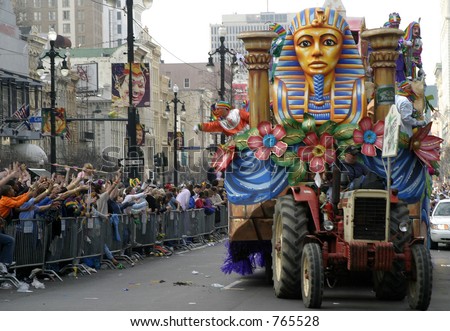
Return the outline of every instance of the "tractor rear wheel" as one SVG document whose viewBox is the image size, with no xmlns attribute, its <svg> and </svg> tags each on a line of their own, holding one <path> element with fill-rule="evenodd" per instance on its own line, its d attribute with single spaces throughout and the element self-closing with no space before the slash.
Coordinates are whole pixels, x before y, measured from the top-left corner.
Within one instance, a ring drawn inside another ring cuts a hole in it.
<svg viewBox="0 0 450 331">
<path fill-rule="evenodd" d="M 410 277 L 408 283 L 408 294 L 407 296 L 410 308 L 414 310 L 427 310 L 431 299 L 432 287 L 432 269 L 431 256 L 425 246 L 421 244 L 416 244 L 411 247 L 412 259 L 412 268 Z"/>
<path fill-rule="evenodd" d="M 295 202 L 292 195 L 278 197 L 275 207 L 272 236 L 272 261 L 273 285 L 276 297 L 285 298 L 297 299 L 301 298 L 300 283 L 301 285 L 301 274 L 300 272 L 303 241 L 308 232 L 307 227 L 308 220 L 307 215 L 307 205 Z"/>
<path fill-rule="evenodd" d="M 268 284 L 273 285 L 273 276 L 272 263 L 272 259 L 271 252 L 267 252 L 269 253 L 265 253 L 264 257 L 265 263 L 265 279 Z"/>
<path fill-rule="evenodd" d="M 304 247 L 302 255 L 301 267 L 302 281 L 301 285 L 303 302 L 306 308 L 320 308 L 322 301 L 324 285 L 324 271 L 323 266 L 322 253 L 320 245 L 316 243 L 307 243 Z"/>
<path fill-rule="evenodd" d="M 393 261 L 392 270 L 388 271 L 374 271 L 373 275 L 374 289 L 377 299 L 386 300 L 399 301 L 405 298 L 407 290 L 407 280 L 403 273 L 404 269 L 404 261 Z M 397 253 L 402 253 L 404 245 L 410 241 L 412 234 L 411 223 L 409 217 L 409 211 L 405 202 L 400 202 L 396 204 L 391 204 L 390 223 L 390 237 L 395 238 L 393 242 L 395 251 Z M 409 224 L 409 230 L 405 232 L 400 232 L 399 226 L 402 222 Z"/>
<path fill-rule="evenodd" d="M 431 238 L 429 239 L 430 241 L 430 249 L 433 250 L 437 250 L 438 248 L 438 243 L 431 240 Z"/>
</svg>

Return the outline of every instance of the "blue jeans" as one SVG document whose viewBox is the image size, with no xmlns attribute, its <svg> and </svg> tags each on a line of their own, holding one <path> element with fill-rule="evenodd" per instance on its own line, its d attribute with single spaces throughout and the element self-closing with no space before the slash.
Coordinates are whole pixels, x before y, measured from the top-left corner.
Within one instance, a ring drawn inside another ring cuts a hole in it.
<svg viewBox="0 0 450 331">
<path fill-rule="evenodd" d="M 6 264 L 11 264 L 13 261 L 13 256 L 15 243 L 15 239 L 12 237 L 6 234 L 2 233 L 0 233 L 0 262 Z"/>
</svg>

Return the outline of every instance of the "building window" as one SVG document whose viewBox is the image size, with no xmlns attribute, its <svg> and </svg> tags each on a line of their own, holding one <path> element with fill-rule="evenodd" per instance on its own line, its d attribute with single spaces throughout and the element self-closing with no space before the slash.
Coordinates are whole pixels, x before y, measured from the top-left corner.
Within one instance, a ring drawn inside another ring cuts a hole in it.
<svg viewBox="0 0 450 331">
<path fill-rule="evenodd" d="M 57 7 L 57 0 L 48 0 L 48 6 L 49 8 L 53 8 Z"/>
<path fill-rule="evenodd" d="M 77 5 L 80 6 L 84 6 L 84 0 L 77 0 Z"/>
<path fill-rule="evenodd" d="M 122 20 L 122 14 L 119 10 L 116 14 L 117 14 L 116 17 L 117 15 L 117 20 L 120 21 Z"/>
<path fill-rule="evenodd" d="M 77 19 L 81 21 L 84 21 L 85 19 L 85 14 L 84 10 L 81 10 L 77 11 Z"/>
<path fill-rule="evenodd" d="M 62 3 L 62 7 L 65 8 L 70 7 L 70 0 L 63 0 Z"/>
<path fill-rule="evenodd" d="M 55 11 L 51 11 L 48 13 L 48 17 L 49 21 L 56 21 L 57 18 L 56 13 Z"/>
<path fill-rule="evenodd" d="M 85 31 L 85 24 L 83 23 L 79 23 L 78 25 L 77 32 L 80 33 L 84 33 Z"/>
<path fill-rule="evenodd" d="M 190 82 L 189 78 L 185 78 L 184 81 L 184 88 L 190 88 Z"/>
<path fill-rule="evenodd" d="M 70 11 L 66 10 L 64 11 L 63 12 L 63 20 L 70 20 Z"/>
<path fill-rule="evenodd" d="M 117 25 L 117 32 L 118 34 L 122 34 L 122 25 L 118 24 L 120 25 Z"/>
<path fill-rule="evenodd" d="M 34 8 L 41 8 L 41 0 L 33 0 L 33 4 Z"/>
<path fill-rule="evenodd" d="M 66 23 L 68 24 L 63 24 L 63 33 L 67 34 L 71 32 L 70 29 L 71 31 L 70 26 L 70 24 Z"/>
<path fill-rule="evenodd" d="M 83 47 L 85 45 L 86 41 L 86 40 L 85 36 L 77 36 L 77 38 L 78 44 L 77 42 L 78 47 Z"/>
<path fill-rule="evenodd" d="M 35 12 L 34 11 L 33 16 L 34 21 L 41 21 L 41 12 Z"/>
</svg>

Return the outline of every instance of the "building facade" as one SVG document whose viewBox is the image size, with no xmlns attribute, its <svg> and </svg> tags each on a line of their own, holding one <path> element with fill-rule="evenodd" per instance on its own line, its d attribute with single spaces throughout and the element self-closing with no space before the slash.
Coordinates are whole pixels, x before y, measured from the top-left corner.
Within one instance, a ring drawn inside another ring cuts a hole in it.
<svg viewBox="0 0 450 331">
<path fill-rule="evenodd" d="M 180 182 L 203 179 L 208 167 L 208 162 L 215 147 L 216 135 L 214 134 L 199 132 L 197 135 L 193 130 L 195 125 L 202 122 L 207 122 L 211 120 L 210 105 L 216 101 L 216 74 L 206 71 L 206 63 L 174 64 L 169 64 L 161 63 L 161 74 L 169 79 L 168 86 L 169 87 L 167 97 L 164 101 L 169 110 L 166 123 L 168 135 L 172 136 L 174 125 L 174 106 L 173 102 L 174 97 L 173 90 L 173 86 L 177 85 L 179 89 L 177 97 L 181 102 L 184 102 L 185 114 L 181 113 L 181 103 L 177 104 L 177 130 L 183 138 L 183 148 L 179 150 L 178 157 L 179 163 L 181 170 L 179 177 Z M 169 165 L 173 155 L 173 146 L 166 146 L 162 144 L 162 152 L 169 156 Z"/>
</svg>

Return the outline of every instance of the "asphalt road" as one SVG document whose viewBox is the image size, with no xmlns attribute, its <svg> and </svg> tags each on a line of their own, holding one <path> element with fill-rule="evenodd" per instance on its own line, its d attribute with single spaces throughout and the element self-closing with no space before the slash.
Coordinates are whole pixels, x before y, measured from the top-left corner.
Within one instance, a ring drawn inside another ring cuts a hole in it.
<svg viewBox="0 0 450 331">
<path fill-rule="evenodd" d="M 212 246 L 206 246 L 184 252 L 177 252 L 169 257 L 147 257 L 143 260 L 138 261 L 136 265 L 122 270 L 101 270 L 91 275 L 64 276 L 62 282 L 58 280 L 41 280 L 46 289 L 29 288 L 32 292 L 18 293 L 16 289 L 0 290 L 0 311 L 286 311 L 306 311 L 301 300 L 285 300 L 276 298 L 273 293 L 272 286 L 265 281 L 264 270 L 256 270 L 253 275 L 243 277 L 235 274 L 225 275 L 219 270 L 225 256 L 224 242 L 220 242 Z M 322 311 L 409 311 L 407 301 L 393 302 L 377 301 L 371 287 L 366 284 L 353 284 L 349 286 L 338 286 L 324 289 Z M 441 247 L 441 250 L 432 251 L 433 267 L 433 293 L 429 311 L 450 311 L 450 248 Z"/>
</svg>

